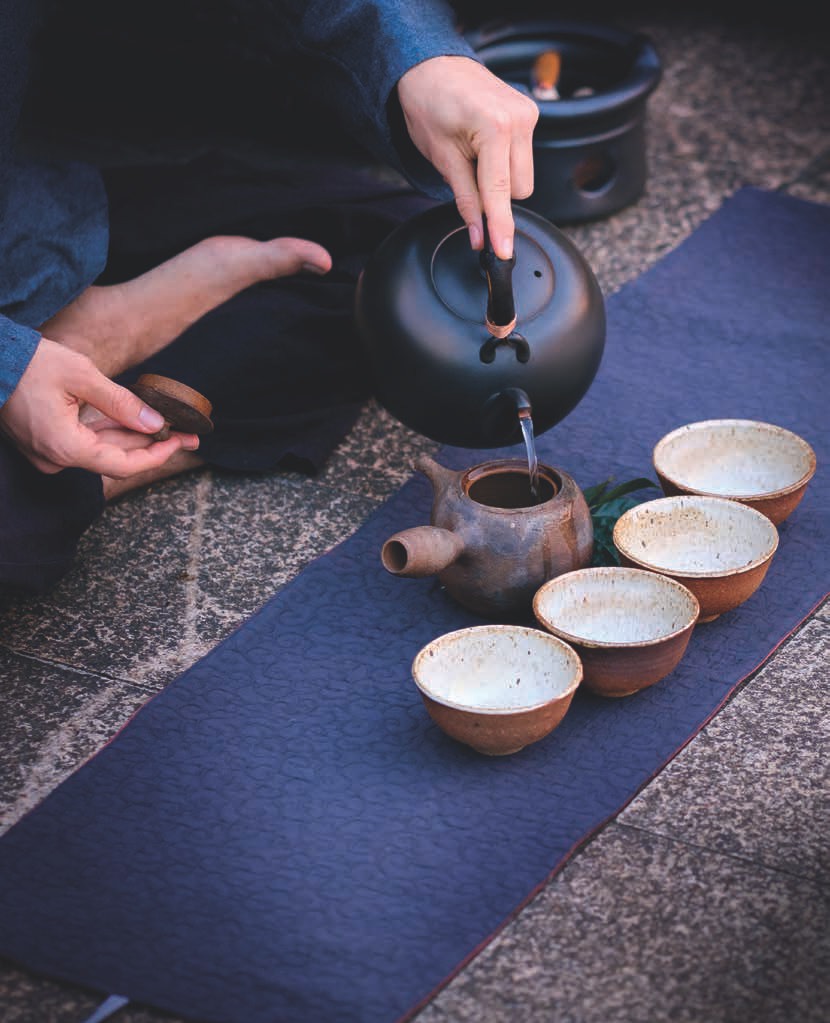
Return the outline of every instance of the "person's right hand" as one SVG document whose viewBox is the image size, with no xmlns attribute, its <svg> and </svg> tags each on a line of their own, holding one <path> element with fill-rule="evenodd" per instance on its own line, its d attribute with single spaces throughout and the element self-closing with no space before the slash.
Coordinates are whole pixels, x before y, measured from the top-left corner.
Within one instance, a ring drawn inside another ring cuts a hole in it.
<svg viewBox="0 0 830 1023">
<path fill-rule="evenodd" d="M 513 256 L 514 228 L 511 200 L 529 198 L 534 185 L 533 134 L 540 112 L 537 103 L 469 57 L 448 55 L 430 58 L 410 68 L 398 82 L 397 91 L 409 135 L 420 152 L 431 162 L 451 188 L 460 214 L 468 228 L 472 249 L 481 250 L 483 242 L 482 212 L 487 218 L 490 237 L 496 255 L 505 260 Z"/>
<path fill-rule="evenodd" d="M 44 473 L 56 473 L 67 467 L 77 467 L 120 480 L 162 466 L 179 450 L 197 450 L 200 438 L 192 434 L 174 433 L 165 441 L 154 441 L 152 435 L 163 427 L 164 418 L 128 389 L 115 383 L 100 372 L 88 357 L 43 337 L 14 392 L 0 409 L 0 427 L 34 466 Z M 90 406 L 102 414 L 98 417 L 87 415 Z"/>
</svg>

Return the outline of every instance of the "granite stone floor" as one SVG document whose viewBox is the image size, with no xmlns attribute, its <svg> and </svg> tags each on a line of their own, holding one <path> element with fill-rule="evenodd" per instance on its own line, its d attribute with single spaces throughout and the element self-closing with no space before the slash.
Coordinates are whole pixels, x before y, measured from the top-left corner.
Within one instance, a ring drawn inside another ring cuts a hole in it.
<svg viewBox="0 0 830 1023">
<path fill-rule="evenodd" d="M 824 603 L 620 815 L 574 856 L 514 921 L 418 1014 L 416 1023 L 612 1023 L 817 1023 L 830 1019 L 828 724 L 830 604 Z M 15 602 L 0 612 L 0 797 L 4 830 L 32 808 L 120 728 L 133 712 L 254 612 L 310 561 L 346 537 L 409 476 L 415 454 L 435 448 L 372 405 L 317 479 L 290 474 L 261 478 L 203 473 L 164 483 L 112 506 L 85 538 L 74 571 L 46 598 Z M 744 183 L 830 204 L 830 121 L 828 36 L 786 4 L 762 18 L 714 4 L 681 12 L 653 4 L 627 6 L 614 23 L 649 33 L 663 61 L 663 79 L 648 105 L 648 184 L 640 201 L 604 220 L 567 229 L 591 263 L 607 296 L 672 249 Z M 0 1019 L 5 1023 L 79 1023 L 100 1003 L 100 995 L 27 974 L 10 963 L 0 966 Z M 131 1004 L 113 1017 L 123 1023 L 176 1023 L 173 1016 Z"/>
</svg>

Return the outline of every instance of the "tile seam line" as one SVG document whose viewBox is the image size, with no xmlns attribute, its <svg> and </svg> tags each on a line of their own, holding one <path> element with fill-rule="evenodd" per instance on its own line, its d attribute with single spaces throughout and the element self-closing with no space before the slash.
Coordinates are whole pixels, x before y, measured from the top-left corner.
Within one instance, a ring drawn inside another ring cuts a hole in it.
<svg viewBox="0 0 830 1023">
<path fill-rule="evenodd" d="M 132 679 L 118 675 L 112 675 L 82 667 L 65 661 L 49 659 L 42 656 L 17 649 L 15 647 L 0 643 L 0 648 L 7 651 L 24 660 L 48 667 L 60 669 L 80 675 L 97 679 L 105 682 L 120 683 L 150 694 L 156 693 L 157 689 L 143 684 Z"/>
<path fill-rule="evenodd" d="M 824 167 L 830 160 L 830 146 L 826 146 L 815 156 L 810 159 L 801 169 L 796 171 L 790 178 L 780 184 L 776 189 L 778 191 L 785 191 L 788 189 L 800 184 L 807 184 L 815 174 L 820 174 Z"/>
<path fill-rule="evenodd" d="M 623 822 L 617 819 L 609 823 L 611 827 L 615 827 L 623 830 L 651 836 L 687 849 L 719 857 L 754 868 L 759 868 L 774 874 L 811 884 L 822 890 L 830 888 L 830 879 L 824 880 L 820 877 L 788 870 L 771 864 L 765 860 L 720 849 L 715 848 L 644 826 Z"/>
</svg>

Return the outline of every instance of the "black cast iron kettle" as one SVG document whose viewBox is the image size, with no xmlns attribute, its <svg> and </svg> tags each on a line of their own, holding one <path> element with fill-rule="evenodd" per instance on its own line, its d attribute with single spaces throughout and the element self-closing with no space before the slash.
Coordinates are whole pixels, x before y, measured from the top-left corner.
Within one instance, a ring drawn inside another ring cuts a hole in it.
<svg viewBox="0 0 830 1023">
<path fill-rule="evenodd" d="M 521 440 L 519 415 L 530 415 L 537 435 L 564 419 L 585 395 L 598 370 L 605 344 L 605 307 L 599 284 L 583 256 L 567 236 L 539 214 L 514 205 L 514 257 L 510 260 L 498 259 L 487 241 L 483 253 L 474 252 L 454 202 L 430 208 L 397 227 L 372 254 L 359 278 L 356 295 L 356 324 L 373 373 L 375 394 L 390 413 L 412 429 L 440 443 L 470 448 L 501 447 Z"/>
</svg>

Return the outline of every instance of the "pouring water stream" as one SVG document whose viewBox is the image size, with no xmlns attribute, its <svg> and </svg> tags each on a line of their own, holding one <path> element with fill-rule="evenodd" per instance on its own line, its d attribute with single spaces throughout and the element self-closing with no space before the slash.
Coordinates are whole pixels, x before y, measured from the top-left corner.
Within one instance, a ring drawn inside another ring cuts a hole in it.
<svg viewBox="0 0 830 1023">
<path fill-rule="evenodd" d="M 536 503 L 539 503 L 539 482 L 538 463 L 532 417 L 529 408 L 519 408 L 519 421 L 527 454 L 531 495 Z"/>
</svg>

